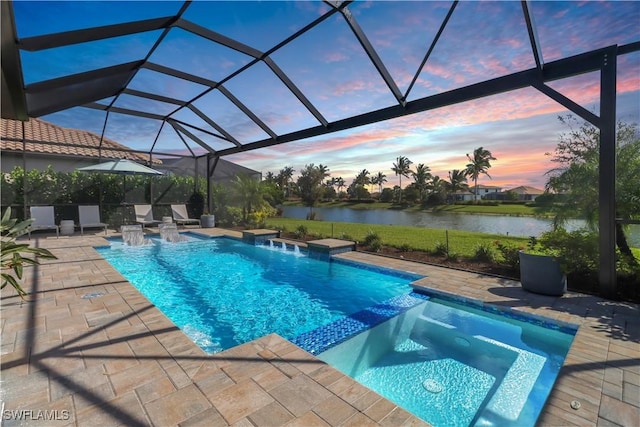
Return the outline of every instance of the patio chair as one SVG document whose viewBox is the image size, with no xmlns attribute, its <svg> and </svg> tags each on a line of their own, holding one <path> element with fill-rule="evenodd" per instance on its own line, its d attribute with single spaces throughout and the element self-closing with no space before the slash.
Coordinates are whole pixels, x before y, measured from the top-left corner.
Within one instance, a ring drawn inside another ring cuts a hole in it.
<svg viewBox="0 0 640 427">
<path fill-rule="evenodd" d="M 178 225 L 184 225 L 194 223 L 200 225 L 200 220 L 195 218 L 189 218 L 185 204 L 179 204 L 175 205 L 171 205 L 173 220 Z"/>
<path fill-rule="evenodd" d="M 55 224 L 55 215 L 53 206 L 31 206 L 30 209 L 30 217 L 34 220 L 28 230 L 28 235 L 30 240 L 32 230 L 33 231 L 40 230 L 56 229 L 56 237 L 59 237 L 59 226 Z"/>
<path fill-rule="evenodd" d="M 143 205 L 134 205 L 134 207 L 136 218 L 136 222 L 142 225 L 143 229 L 147 225 L 153 225 L 163 222 L 153 218 L 152 206 L 147 204 Z"/>
<path fill-rule="evenodd" d="M 104 228 L 105 235 L 107 235 L 107 224 L 100 221 L 99 207 L 96 205 L 89 205 L 87 206 L 78 206 L 79 218 L 79 224 L 82 237 L 84 228 Z"/>
</svg>

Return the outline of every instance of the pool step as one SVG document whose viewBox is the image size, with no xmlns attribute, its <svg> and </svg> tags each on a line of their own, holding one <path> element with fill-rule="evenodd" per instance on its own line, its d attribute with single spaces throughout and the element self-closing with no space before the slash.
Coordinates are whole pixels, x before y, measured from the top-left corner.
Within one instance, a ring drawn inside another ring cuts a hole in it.
<svg viewBox="0 0 640 427">
<path fill-rule="evenodd" d="M 427 303 L 425 310 L 416 320 L 410 336 L 413 341 L 431 350 L 425 353 L 434 358 L 439 356 L 437 349 L 442 345 L 447 346 L 451 352 L 450 356 L 470 366 L 488 373 L 496 377 L 497 383 L 485 407 L 480 412 L 477 425 L 500 425 L 500 421 L 516 422 L 521 412 L 546 361 L 544 357 L 485 336 L 492 334 L 482 322 L 480 316 L 470 324 L 467 312 L 464 319 L 450 314 L 445 318 L 454 324 L 447 323 L 437 310 L 432 309 L 436 318 L 429 317 L 429 303 Z M 506 330 L 510 332 L 512 325 L 507 325 Z M 456 322 L 460 320 L 465 320 L 460 325 Z"/>
</svg>

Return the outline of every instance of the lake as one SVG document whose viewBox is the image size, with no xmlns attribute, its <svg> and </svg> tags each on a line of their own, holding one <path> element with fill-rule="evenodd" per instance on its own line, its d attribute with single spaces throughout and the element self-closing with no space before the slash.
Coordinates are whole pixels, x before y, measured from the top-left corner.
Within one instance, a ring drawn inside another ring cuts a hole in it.
<svg viewBox="0 0 640 427">
<path fill-rule="evenodd" d="M 341 222 L 392 225 L 403 225 L 428 228 L 465 230 L 493 234 L 499 234 L 524 237 L 537 236 L 552 229 L 551 220 L 546 219 L 522 216 L 491 215 L 448 213 L 416 212 L 410 212 L 398 210 L 380 209 L 359 210 L 346 208 L 334 208 L 318 207 L 313 209 L 317 220 Z M 281 206 L 283 217 L 290 218 L 306 219 L 310 208 L 299 206 Z M 630 246 L 640 247 L 640 226 L 634 224 L 628 234 Z M 568 231 L 572 231 L 585 226 L 585 222 L 581 220 L 570 220 L 565 227 Z"/>
</svg>

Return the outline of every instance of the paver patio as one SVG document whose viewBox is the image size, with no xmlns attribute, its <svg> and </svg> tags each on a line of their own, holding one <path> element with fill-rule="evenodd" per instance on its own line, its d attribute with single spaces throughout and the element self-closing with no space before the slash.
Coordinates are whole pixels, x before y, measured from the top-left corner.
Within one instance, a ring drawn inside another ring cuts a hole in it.
<svg viewBox="0 0 640 427">
<path fill-rule="evenodd" d="M 2 291 L 1 395 L 4 425 L 37 425 L 222 426 L 330 426 L 407 426 L 425 423 L 286 340 L 273 334 L 211 356 L 203 352 L 101 257 L 92 247 L 107 244 L 101 236 L 32 236 L 33 245 L 50 249 L 59 258 L 25 270 L 25 289 L 33 293 L 32 302 L 24 303 L 8 289 Z M 615 302 L 588 295 L 570 293 L 560 298 L 525 293 L 515 281 L 352 251 L 338 257 L 409 271 L 429 276 L 415 284 L 576 324 L 581 326 L 538 424 L 542 425 L 640 426 L 640 308 L 634 304 Z M 239 238 L 239 233 L 215 228 L 192 230 L 210 235 L 232 235 Z M 578 409 L 570 408 L 573 401 L 581 403 Z M 19 414 L 29 419 L 17 420 Z"/>
</svg>

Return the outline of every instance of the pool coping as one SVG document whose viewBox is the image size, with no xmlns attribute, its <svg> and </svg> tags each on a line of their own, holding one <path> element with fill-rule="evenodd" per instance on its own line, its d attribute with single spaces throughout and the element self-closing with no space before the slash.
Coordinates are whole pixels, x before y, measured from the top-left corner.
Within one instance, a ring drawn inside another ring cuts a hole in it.
<svg viewBox="0 0 640 427">
<path fill-rule="evenodd" d="M 284 339 L 273 334 L 215 355 L 206 355 L 100 257 L 92 247 L 106 244 L 101 235 L 59 237 L 31 235 L 34 246 L 50 248 L 59 258 L 25 270 L 25 289 L 36 291 L 33 303 L 23 303 L 7 289 L 2 290 L 2 398 L 4 410 L 45 411 L 57 416 L 49 425 L 277 425 L 420 425 L 424 423 Z M 610 301 L 594 296 L 572 293 L 557 298 L 526 293 L 515 281 L 357 252 L 336 254 L 335 258 L 426 275 L 413 283 L 416 288 L 423 287 L 580 326 L 538 425 L 640 425 L 640 352 L 640 310 L 637 305 Z M 240 238 L 238 232 L 213 228 L 187 230 L 201 235 Z M 94 298 L 80 298 L 91 293 L 105 294 Z M 41 420 L 32 420 L 32 425 L 43 425 Z"/>
</svg>

